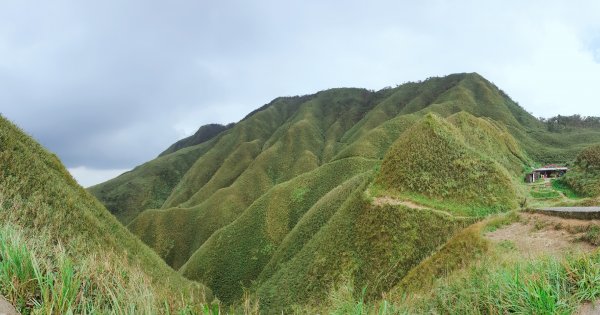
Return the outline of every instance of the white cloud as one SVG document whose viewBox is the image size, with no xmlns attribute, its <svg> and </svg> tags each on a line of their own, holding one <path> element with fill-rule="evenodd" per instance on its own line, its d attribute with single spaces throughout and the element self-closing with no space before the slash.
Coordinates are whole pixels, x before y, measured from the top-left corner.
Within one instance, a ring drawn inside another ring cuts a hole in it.
<svg viewBox="0 0 600 315">
<path fill-rule="evenodd" d="M 85 187 L 89 187 L 108 180 L 113 178 L 129 170 L 127 169 L 112 169 L 106 170 L 94 169 L 88 168 L 84 166 L 79 166 L 81 167 L 68 168 L 68 170 L 81 186 Z"/>
</svg>

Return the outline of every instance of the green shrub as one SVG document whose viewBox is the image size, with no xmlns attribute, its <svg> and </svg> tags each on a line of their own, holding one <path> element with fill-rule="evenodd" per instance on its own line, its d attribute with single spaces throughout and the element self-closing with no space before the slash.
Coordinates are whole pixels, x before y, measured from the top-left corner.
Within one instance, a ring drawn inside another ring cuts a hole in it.
<svg viewBox="0 0 600 315">
<path fill-rule="evenodd" d="M 572 199 L 580 199 L 581 197 L 563 180 L 565 179 L 560 178 L 559 179 L 553 180 L 552 183 L 552 187 L 556 190 L 562 192 L 567 198 Z"/>
<path fill-rule="evenodd" d="M 587 148 L 580 152 L 575 161 L 574 165 L 564 177 L 564 182 L 578 195 L 588 197 L 595 197 L 600 196 L 600 145 L 596 145 Z"/>
</svg>

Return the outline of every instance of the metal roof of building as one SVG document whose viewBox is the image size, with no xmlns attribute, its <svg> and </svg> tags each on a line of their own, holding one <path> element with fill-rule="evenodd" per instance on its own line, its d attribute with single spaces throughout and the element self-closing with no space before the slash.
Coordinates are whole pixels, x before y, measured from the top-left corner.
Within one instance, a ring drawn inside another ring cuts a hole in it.
<svg viewBox="0 0 600 315">
<path fill-rule="evenodd" d="M 544 167 L 533 170 L 536 172 L 547 171 L 568 171 L 568 168 L 566 167 Z"/>
</svg>

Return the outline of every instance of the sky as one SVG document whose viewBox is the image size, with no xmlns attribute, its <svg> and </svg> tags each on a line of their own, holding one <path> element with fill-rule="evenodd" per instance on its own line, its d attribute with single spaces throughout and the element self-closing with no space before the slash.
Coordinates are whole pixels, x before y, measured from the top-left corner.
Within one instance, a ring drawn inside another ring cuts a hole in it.
<svg viewBox="0 0 600 315">
<path fill-rule="evenodd" d="M 316 1 L 273 1 L 261 0 L 245 1 L 61 0 L 45 1 L 23 0 L 0 0 L 0 112 L 58 155 L 80 184 L 88 186 L 104 181 L 155 157 L 175 141 L 191 134 L 203 124 L 236 122 L 253 110 L 280 96 L 303 95 L 334 87 L 361 87 L 375 90 L 407 82 L 459 72 L 477 72 L 496 84 L 528 111 L 539 117 L 575 114 L 600 116 L 600 99 L 597 95 L 600 84 L 600 1 Z"/>
</svg>

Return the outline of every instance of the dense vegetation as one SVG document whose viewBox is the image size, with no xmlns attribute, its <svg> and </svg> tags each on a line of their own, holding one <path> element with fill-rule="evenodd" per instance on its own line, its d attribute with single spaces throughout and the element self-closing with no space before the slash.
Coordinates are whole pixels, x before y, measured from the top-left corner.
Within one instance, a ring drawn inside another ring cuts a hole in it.
<svg viewBox="0 0 600 315">
<path fill-rule="evenodd" d="M 479 217 L 516 208 L 528 196 L 521 183 L 525 169 L 539 163 L 568 163 L 585 147 L 600 142 L 600 129 L 575 127 L 551 133 L 545 124 L 528 113 L 495 86 L 477 74 L 455 74 L 377 91 L 350 88 L 326 90 L 312 95 L 278 98 L 253 112 L 229 129 L 206 141 L 166 154 L 114 179 L 90 189 L 113 213 L 170 265 L 188 277 L 206 283 L 224 303 L 234 303 L 249 291 L 260 300 L 262 311 L 277 313 L 294 305 L 316 305 L 323 301 L 323 296 L 345 283 L 360 289 L 351 294 L 356 298 L 372 299 L 400 285 L 403 277 L 458 233 L 465 225 Z M 429 210 L 417 210 L 399 205 L 374 205 L 373 199 L 385 195 L 426 206 Z M 437 267 L 427 267 L 431 273 L 440 273 Z"/>
<path fill-rule="evenodd" d="M 559 115 L 554 117 L 548 118 L 540 118 L 541 121 L 546 124 L 548 130 L 553 132 L 557 132 L 568 129 L 579 128 L 591 128 L 600 129 L 600 117 L 588 116 L 575 115 L 569 116 L 565 116 Z"/>
<path fill-rule="evenodd" d="M 164 263 L 159 256 L 128 231 L 94 198 L 74 181 L 58 159 L 5 119 L 0 116 L 0 223 L 0 294 L 4 296 L 24 313 L 116 313 L 150 313 L 184 311 L 192 304 L 198 310 L 202 302 L 213 300 L 209 289 L 182 277 Z"/>
<path fill-rule="evenodd" d="M 595 145 L 583 150 L 577 157 L 572 168 L 562 180 L 562 181 L 568 185 L 580 196 L 592 197 L 596 197 L 600 196 L 600 145 Z"/>
</svg>

